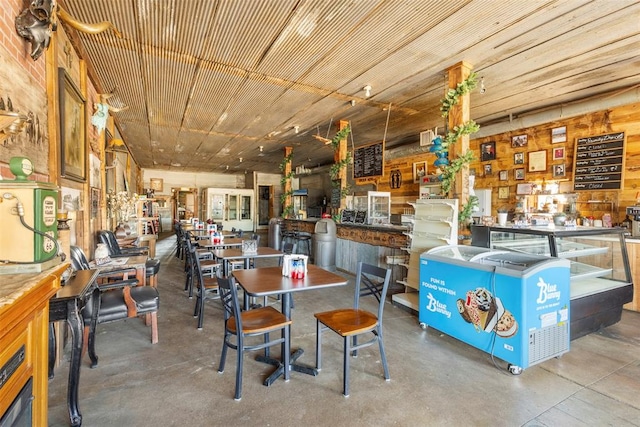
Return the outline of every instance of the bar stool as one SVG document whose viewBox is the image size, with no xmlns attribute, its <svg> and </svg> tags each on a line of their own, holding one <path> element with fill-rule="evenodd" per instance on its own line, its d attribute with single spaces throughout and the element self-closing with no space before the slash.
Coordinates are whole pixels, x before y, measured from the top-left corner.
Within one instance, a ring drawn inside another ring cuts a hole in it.
<svg viewBox="0 0 640 427">
<path fill-rule="evenodd" d="M 311 243 L 312 235 L 307 232 L 297 232 L 295 236 L 294 240 L 296 244 L 298 251 L 297 253 L 301 254 L 305 254 L 311 258 Z M 304 249 L 303 247 L 304 244 Z"/>
</svg>

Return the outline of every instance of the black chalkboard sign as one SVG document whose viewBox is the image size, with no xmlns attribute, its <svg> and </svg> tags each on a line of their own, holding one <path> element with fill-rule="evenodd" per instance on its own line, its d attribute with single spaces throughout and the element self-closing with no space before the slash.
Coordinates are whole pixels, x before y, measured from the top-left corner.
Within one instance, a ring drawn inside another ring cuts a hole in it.
<svg viewBox="0 0 640 427">
<path fill-rule="evenodd" d="M 384 168 L 384 157 L 383 159 L 384 146 L 384 142 L 380 142 L 362 147 L 356 148 L 353 155 L 353 179 L 379 176 L 383 176 Z"/>
<path fill-rule="evenodd" d="M 356 211 L 354 210 L 348 210 L 346 209 L 341 212 L 341 217 L 340 222 L 343 223 L 354 223 Z"/>
<path fill-rule="evenodd" d="M 361 210 L 357 210 L 359 211 L 356 211 L 354 222 L 356 224 L 364 224 L 366 223 L 367 211 Z"/>
<path fill-rule="evenodd" d="M 624 166 L 624 132 L 587 137 L 577 139 L 574 163 L 574 191 L 589 190 L 621 189 Z"/>
</svg>

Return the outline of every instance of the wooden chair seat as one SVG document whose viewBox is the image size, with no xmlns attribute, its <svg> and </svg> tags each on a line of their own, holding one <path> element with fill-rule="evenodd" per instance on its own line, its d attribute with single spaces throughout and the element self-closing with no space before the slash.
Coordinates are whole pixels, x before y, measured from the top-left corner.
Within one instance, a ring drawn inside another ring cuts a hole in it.
<svg viewBox="0 0 640 427">
<path fill-rule="evenodd" d="M 341 336 L 351 336 L 367 332 L 373 330 L 376 326 L 378 321 L 377 316 L 367 311 L 359 309 L 339 309 L 315 314 L 316 319 Z"/>
<path fill-rule="evenodd" d="M 280 328 L 285 325 L 290 325 L 292 322 L 286 318 L 283 314 L 272 307 L 263 307 L 261 308 L 241 312 L 243 331 L 246 334 L 258 334 L 263 333 Z M 232 333 L 237 334 L 236 327 L 235 317 L 232 317 L 227 320 L 227 327 Z"/>
</svg>

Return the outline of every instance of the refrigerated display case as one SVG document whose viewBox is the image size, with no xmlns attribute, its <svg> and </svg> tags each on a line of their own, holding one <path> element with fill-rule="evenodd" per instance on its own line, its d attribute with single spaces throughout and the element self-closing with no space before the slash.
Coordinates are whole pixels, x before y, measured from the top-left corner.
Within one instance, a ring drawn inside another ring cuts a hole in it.
<svg viewBox="0 0 640 427">
<path fill-rule="evenodd" d="M 568 260 L 478 247 L 453 245 L 434 248 L 422 254 L 420 260 L 420 301 L 419 318 L 422 325 L 434 328 L 507 362 L 509 371 L 518 375 L 523 369 L 569 351 L 570 333 L 569 329 L 570 307 L 569 299 L 570 277 Z"/>
<path fill-rule="evenodd" d="M 368 224 L 373 224 L 377 225 L 382 224 L 390 224 L 391 200 L 390 192 L 379 192 L 369 191 L 367 198 L 368 201 L 367 206 L 367 220 Z"/>
<path fill-rule="evenodd" d="M 306 189 L 293 190 L 292 198 L 293 212 L 296 218 L 303 219 L 307 219 L 307 208 L 308 190 Z"/>
<path fill-rule="evenodd" d="M 574 339 L 618 322 L 621 318 L 623 305 L 633 300 L 633 283 L 625 239 L 625 230 L 621 228 L 548 226 L 538 227 L 526 227 L 472 226 L 473 245 L 496 249 L 556 258 L 562 258 L 570 261 L 571 285 L 570 301 L 571 309 L 571 338 Z"/>
<path fill-rule="evenodd" d="M 207 188 L 203 190 L 203 199 L 205 202 L 204 212 L 200 215 L 203 220 L 209 219 L 216 223 L 222 224 L 224 230 L 229 230 L 232 228 L 241 229 L 245 231 L 254 229 L 253 218 L 253 190 L 237 189 Z"/>
</svg>

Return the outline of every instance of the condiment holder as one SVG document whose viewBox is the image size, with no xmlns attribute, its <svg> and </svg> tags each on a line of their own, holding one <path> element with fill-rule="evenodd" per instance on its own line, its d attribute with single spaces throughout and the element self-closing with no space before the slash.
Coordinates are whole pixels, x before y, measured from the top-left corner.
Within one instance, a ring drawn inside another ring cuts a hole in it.
<svg viewBox="0 0 640 427">
<path fill-rule="evenodd" d="M 283 276 L 292 278 L 296 279 L 300 279 L 304 278 L 307 274 L 308 256 L 296 254 L 290 255 L 283 255 L 282 272 Z"/>
</svg>

